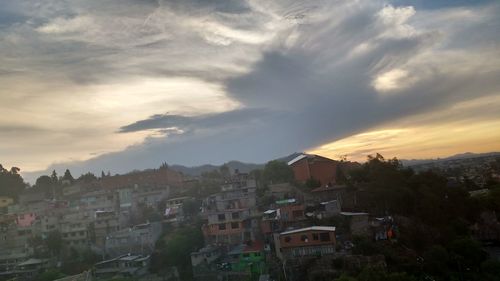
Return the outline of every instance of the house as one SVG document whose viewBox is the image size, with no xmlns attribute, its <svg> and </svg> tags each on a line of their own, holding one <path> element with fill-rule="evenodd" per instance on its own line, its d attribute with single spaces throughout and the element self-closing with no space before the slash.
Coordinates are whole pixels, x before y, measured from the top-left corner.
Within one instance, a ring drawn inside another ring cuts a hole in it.
<svg viewBox="0 0 500 281">
<path fill-rule="evenodd" d="M 185 201 L 194 200 L 194 198 L 192 197 L 185 196 L 183 197 L 177 197 L 166 200 L 165 204 L 166 208 L 168 208 L 181 207 L 184 203 Z"/>
<path fill-rule="evenodd" d="M 296 181 L 303 183 L 311 179 L 313 179 L 319 182 L 321 186 L 333 185 L 336 183 L 337 171 L 338 166 L 339 162 L 322 156 L 310 154 L 301 154 L 287 163 L 292 169 L 294 173 L 294 177 Z"/>
<path fill-rule="evenodd" d="M 235 181 L 225 183 L 225 188 L 220 192 L 212 195 L 205 199 L 203 203 L 203 214 L 207 219 L 207 224 L 203 225 L 202 229 L 207 243 L 224 243 L 234 245 L 244 243 L 245 241 L 254 240 L 259 233 L 259 225 L 256 214 L 256 187 L 253 182 L 248 180 Z"/>
<path fill-rule="evenodd" d="M 325 218 L 334 216 L 340 214 L 341 210 L 341 205 L 339 201 L 340 200 L 331 200 L 329 201 L 325 201 L 320 203 L 319 206 L 319 217 L 321 218 Z"/>
<path fill-rule="evenodd" d="M 344 204 L 344 200 L 346 196 L 347 190 L 347 186 L 341 185 L 336 185 L 332 186 L 329 185 L 316 188 L 312 190 L 311 191 L 312 201 L 318 203 L 327 201 L 336 200 L 342 205 Z"/>
<path fill-rule="evenodd" d="M 94 216 L 97 211 L 117 211 L 119 207 L 119 197 L 117 192 L 110 190 L 97 190 L 99 191 L 88 192 L 82 195 L 79 200 L 79 204 L 78 208 L 82 211 L 88 216 Z"/>
<path fill-rule="evenodd" d="M 236 245 L 231 251 L 227 253 L 227 257 L 226 261 L 230 264 L 231 271 L 236 272 L 246 272 L 253 276 L 258 275 L 264 270 L 265 266 L 265 262 L 264 247 L 262 242 L 258 241 L 251 241 L 246 244 Z"/>
<path fill-rule="evenodd" d="M 217 280 L 218 273 L 217 270 L 217 261 L 221 258 L 222 254 L 222 250 L 220 247 L 213 245 L 209 245 L 201 249 L 196 252 L 191 253 L 191 263 L 193 272 L 193 276 L 195 280 Z"/>
<path fill-rule="evenodd" d="M 93 223 L 93 227 L 95 238 L 95 244 L 97 247 L 104 248 L 106 237 L 111 233 L 118 231 L 120 227 L 119 218 L 115 211 L 95 211 L 95 218 Z"/>
<path fill-rule="evenodd" d="M 29 213 L 22 213 L 17 215 L 17 217 L 16 222 L 18 226 L 23 227 L 28 227 L 32 225 L 33 225 L 37 217 L 35 213 L 27 212 Z"/>
<path fill-rule="evenodd" d="M 364 212 L 341 212 L 340 215 L 347 219 L 349 224 L 350 234 L 353 236 L 365 236 L 369 235 L 369 226 L 370 228 L 369 219 L 369 214 Z"/>
<path fill-rule="evenodd" d="M 134 277 L 136 278 L 144 275 L 148 273 L 148 269 L 150 260 L 150 256 L 135 255 L 127 254 L 112 259 L 103 261 L 95 264 L 94 267 L 94 273 L 95 277 L 100 278 L 110 278 L 115 276 L 130 277 Z"/>
<path fill-rule="evenodd" d="M 334 254 L 336 245 L 335 227 L 329 226 L 312 226 L 283 232 L 279 234 L 277 241 L 275 241 L 276 247 L 276 255 L 281 259 L 289 259 L 300 258 L 308 256 L 317 256 Z"/>
<path fill-rule="evenodd" d="M 8 216 L 1 220 L 0 225 L 0 272 L 15 270 L 16 265 L 29 259 L 33 255 L 34 251 L 33 247 L 30 246 L 29 242 L 34 236 L 34 226 L 21 227 L 16 224 L 14 216 Z"/>
<path fill-rule="evenodd" d="M 111 233 L 105 238 L 105 252 L 112 256 L 120 255 L 131 252 L 145 254 L 149 254 L 153 252 L 156 242 L 160 236 L 162 231 L 160 222 L 153 223 L 149 223 L 137 225 Z"/>
</svg>

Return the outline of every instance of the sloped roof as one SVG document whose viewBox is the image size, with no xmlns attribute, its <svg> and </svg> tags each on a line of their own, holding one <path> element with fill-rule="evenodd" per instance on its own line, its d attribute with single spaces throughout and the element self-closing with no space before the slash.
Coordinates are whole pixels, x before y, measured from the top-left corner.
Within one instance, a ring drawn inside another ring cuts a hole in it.
<svg viewBox="0 0 500 281">
<path fill-rule="evenodd" d="M 303 232 L 310 231 L 335 231 L 336 229 L 336 227 L 332 226 L 313 226 L 311 227 L 303 228 L 286 231 L 279 234 L 282 235 L 286 235 L 290 234 Z"/>
<path fill-rule="evenodd" d="M 291 160 L 287 163 L 288 165 L 292 165 L 297 162 L 307 157 L 307 155 L 306 154 L 302 154 L 298 156 Z"/>
</svg>

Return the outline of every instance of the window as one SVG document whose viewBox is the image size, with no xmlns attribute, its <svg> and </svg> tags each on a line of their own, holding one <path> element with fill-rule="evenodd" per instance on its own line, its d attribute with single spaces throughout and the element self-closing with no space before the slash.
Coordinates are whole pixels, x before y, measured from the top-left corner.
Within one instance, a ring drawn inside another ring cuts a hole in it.
<svg viewBox="0 0 500 281">
<path fill-rule="evenodd" d="M 324 233 L 320 233 L 320 240 L 323 241 L 331 241 L 330 236 L 328 232 L 322 232 Z"/>
<path fill-rule="evenodd" d="M 319 238 L 317 233 L 314 233 L 312 234 L 313 240 L 318 240 Z"/>
<path fill-rule="evenodd" d="M 237 222 L 233 222 L 232 224 L 231 222 L 231 228 L 234 229 L 235 229 L 239 228 L 239 224 Z"/>
<path fill-rule="evenodd" d="M 288 243 L 292 241 L 290 240 L 292 240 L 290 236 L 286 236 L 284 239 L 285 242 Z"/>
<path fill-rule="evenodd" d="M 239 219 L 240 215 L 239 217 L 239 212 L 234 212 L 236 213 L 232 213 L 232 219 Z"/>
<path fill-rule="evenodd" d="M 225 214 L 219 214 L 218 217 L 219 222 L 220 221 L 224 221 L 225 219 Z"/>
<path fill-rule="evenodd" d="M 249 257 L 250 256 L 249 253 L 243 253 L 243 257 Z"/>
<path fill-rule="evenodd" d="M 301 241 L 306 242 L 308 242 L 308 236 L 306 235 L 302 235 L 301 237 Z"/>
<path fill-rule="evenodd" d="M 219 230 L 225 230 L 226 228 L 226 224 L 223 223 L 218 225 Z"/>
</svg>

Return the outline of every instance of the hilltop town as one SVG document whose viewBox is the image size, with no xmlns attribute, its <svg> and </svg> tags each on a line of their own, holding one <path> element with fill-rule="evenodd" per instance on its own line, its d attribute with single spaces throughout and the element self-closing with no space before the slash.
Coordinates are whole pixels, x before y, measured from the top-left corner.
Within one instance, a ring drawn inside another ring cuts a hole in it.
<svg viewBox="0 0 500 281">
<path fill-rule="evenodd" d="M 396 159 L 384 159 L 381 155 L 371 156 L 362 164 L 345 160 L 334 160 L 318 155 L 300 153 L 286 159 L 274 160 L 247 173 L 224 165 L 197 175 L 185 174 L 164 163 L 158 168 L 118 175 L 87 173 L 75 179 L 68 169 L 61 177 L 55 172 L 39 177 L 33 187 L 24 183 L 18 168 L 1 168 L 0 181 L 0 280 L 260 280 L 342 280 L 498 280 L 500 273 L 500 223 L 497 216 L 500 211 L 500 158 L 489 157 L 479 165 L 472 160 L 479 171 L 468 168 L 460 170 L 434 165 L 430 167 L 420 166 L 415 170 L 404 166 Z"/>
</svg>

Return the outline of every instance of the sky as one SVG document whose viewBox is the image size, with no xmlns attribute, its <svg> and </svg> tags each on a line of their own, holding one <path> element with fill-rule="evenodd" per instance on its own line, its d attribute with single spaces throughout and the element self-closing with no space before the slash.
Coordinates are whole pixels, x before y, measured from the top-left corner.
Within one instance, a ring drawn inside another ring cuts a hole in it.
<svg viewBox="0 0 500 281">
<path fill-rule="evenodd" d="M 187 165 L 220 164 L 232 160 L 261 163 L 299 151 L 321 154 L 334 159 L 345 156 L 350 160 L 363 161 L 367 155 L 379 152 L 387 157 L 410 158 L 432 158 L 467 152 L 500 151 L 500 1 L 350 0 L 339 1 L 331 0 L 50 0 L 2 0 L 0 8 L 0 163 L 5 167 L 18 166 L 28 180 L 55 169 L 60 172 L 69 167 L 75 176 L 88 171 L 122 173 L 132 170 L 157 167 L 164 162 Z"/>
</svg>

